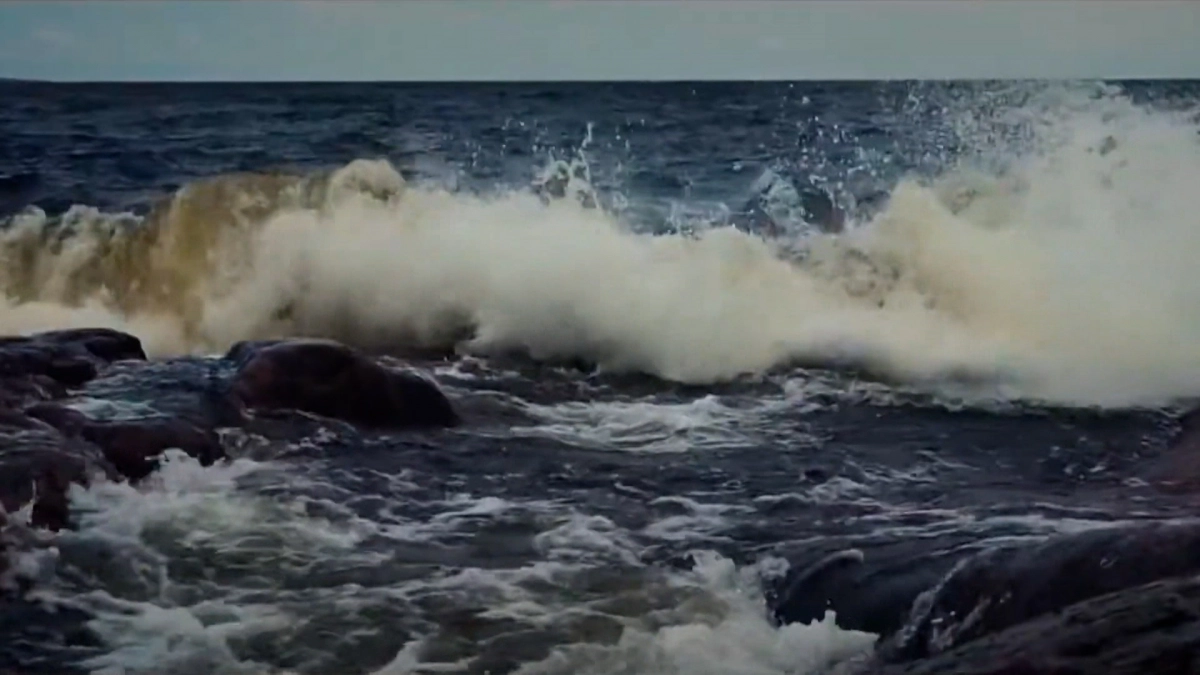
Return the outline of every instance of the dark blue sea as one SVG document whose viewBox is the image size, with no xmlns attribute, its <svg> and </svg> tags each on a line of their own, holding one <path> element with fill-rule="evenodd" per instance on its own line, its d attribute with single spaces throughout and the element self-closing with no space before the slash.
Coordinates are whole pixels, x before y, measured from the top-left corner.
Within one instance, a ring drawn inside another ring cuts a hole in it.
<svg viewBox="0 0 1200 675">
<path fill-rule="evenodd" d="M 72 394 L 69 404 L 97 419 L 187 414 L 194 390 L 236 341 L 299 336 L 331 338 L 433 376 L 465 419 L 453 430 L 382 434 L 319 418 L 273 434 L 220 428 L 230 461 L 206 468 L 178 452 L 141 485 L 102 481 L 71 489 L 72 526 L 9 553 L 41 608 L 0 621 L 8 636 L 0 665 L 21 673 L 224 675 L 579 674 L 816 675 L 866 656 L 899 596 L 932 586 L 964 555 L 995 545 L 1195 513 L 1194 498 L 1158 490 L 1144 475 L 1168 447 L 1179 411 L 1200 393 L 1200 145 L 1200 84 L 1017 82 L 493 84 L 59 84 L 0 82 L 0 334 L 103 325 L 138 335 L 153 361 L 116 367 Z M 771 607 L 789 571 L 852 549 L 876 572 L 839 611 L 782 624 Z"/>
</svg>

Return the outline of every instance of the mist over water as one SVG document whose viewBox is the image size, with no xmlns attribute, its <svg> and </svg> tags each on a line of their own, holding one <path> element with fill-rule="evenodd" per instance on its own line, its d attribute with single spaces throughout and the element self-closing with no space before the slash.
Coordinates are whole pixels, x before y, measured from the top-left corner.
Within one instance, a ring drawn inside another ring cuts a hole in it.
<svg viewBox="0 0 1200 675">
<path fill-rule="evenodd" d="M 298 334 L 330 337 L 369 348 L 432 347 L 479 354 L 518 352 L 540 359 L 584 359 L 608 370 L 634 370 L 681 382 L 715 382 L 797 363 L 861 366 L 881 377 L 933 387 L 970 385 L 981 395 L 1103 405 L 1156 404 L 1192 394 L 1200 383 L 1200 286 L 1191 270 L 1200 242 L 1193 185 L 1200 173 L 1196 126 L 1189 112 L 1137 104 L 1116 88 L 1042 85 L 951 98 L 939 113 L 964 151 L 946 155 L 936 173 L 897 175 L 880 210 L 853 214 L 847 231 L 830 235 L 802 225 L 760 233 L 693 218 L 684 232 L 650 231 L 610 208 L 586 208 L 574 194 L 593 194 L 588 184 L 546 204 L 527 190 L 493 190 L 482 194 L 409 183 L 385 160 L 359 159 L 324 174 L 240 174 L 217 176 L 188 184 L 142 219 L 76 206 L 57 222 L 37 212 L 15 216 L 5 232 L 3 282 L 11 301 L 1 320 L 6 331 L 100 323 L 131 329 L 160 354 L 219 352 L 236 340 Z"/>
</svg>

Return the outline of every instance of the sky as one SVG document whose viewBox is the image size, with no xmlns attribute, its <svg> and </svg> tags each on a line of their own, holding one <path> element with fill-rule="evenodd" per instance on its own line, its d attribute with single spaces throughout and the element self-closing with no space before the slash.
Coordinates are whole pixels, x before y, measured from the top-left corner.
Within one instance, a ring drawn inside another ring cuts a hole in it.
<svg viewBox="0 0 1200 675">
<path fill-rule="evenodd" d="M 295 0 L 8 0 L 0 3 L 0 77 L 73 81 L 162 80 L 342 81 L 357 80 L 668 80 L 974 78 L 1200 78 L 1200 0 L 339 0 L 335 1 Z"/>
</svg>

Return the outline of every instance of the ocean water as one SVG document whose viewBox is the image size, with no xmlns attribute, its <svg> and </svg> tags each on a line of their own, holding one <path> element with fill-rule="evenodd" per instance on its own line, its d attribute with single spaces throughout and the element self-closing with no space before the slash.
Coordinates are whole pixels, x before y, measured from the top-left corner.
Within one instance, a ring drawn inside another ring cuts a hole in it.
<svg viewBox="0 0 1200 675">
<path fill-rule="evenodd" d="M 72 400 L 93 416 L 135 417 L 189 410 L 188 385 L 225 366 L 216 358 L 237 340 L 299 335 L 330 337 L 431 372 L 467 418 L 461 429 L 383 436 L 323 422 L 269 433 L 222 430 L 232 463 L 207 469 L 175 455 L 146 486 L 100 484 L 71 494 L 79 527 L 45 539 L 19 561 L 43 602 L 85 622 L 91 637 L 64 646 L 60 634 L 30 631 L 4 657 L 43 672 L 396 675 L 404 673 L 817 674 L 867 653 L 877 637 L 828 615 L 810 624 L 774 625 L 766 598 L 789 567 L 846 549 L 916 567 L 940 553 L 1138 519 L 1175 517 L 1189 508 L 1137 479 L 1171 433 L 1171 415 L 1200 391 L 1199 83 L 1014 82 L 534 84 L 59 85 L 0 82 L 0 331 L 9 334 L 72 326 L 110 326 L 138 334 L 157 362 L 116 368 Z"/>
</svg>

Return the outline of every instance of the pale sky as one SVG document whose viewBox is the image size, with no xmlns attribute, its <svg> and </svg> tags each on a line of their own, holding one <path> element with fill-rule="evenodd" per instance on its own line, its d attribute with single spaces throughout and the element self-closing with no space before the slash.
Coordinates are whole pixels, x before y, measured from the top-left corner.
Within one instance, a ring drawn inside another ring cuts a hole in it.
<svg viewBox="0 0 1200 675">
<path fill-rule="evenodd" d="M 0 2 L 0 77 L 65 80 L 673 80 L 967 78 L 1200 78 L 1200 0 L 381 0 L 306 1 L 302 0 L 148 0 L 16 1 Z"/>
</svg>

